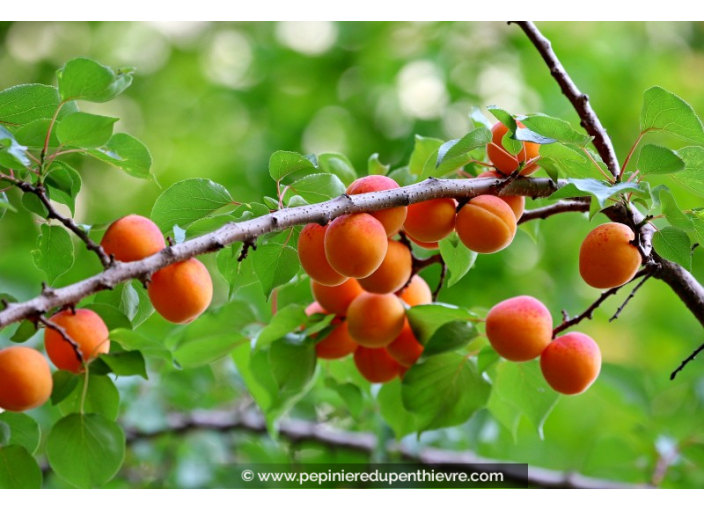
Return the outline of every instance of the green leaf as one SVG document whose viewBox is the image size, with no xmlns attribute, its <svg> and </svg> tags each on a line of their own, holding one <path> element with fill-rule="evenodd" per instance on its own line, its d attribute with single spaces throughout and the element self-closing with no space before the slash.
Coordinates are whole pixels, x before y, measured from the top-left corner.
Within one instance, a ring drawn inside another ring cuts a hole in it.
<svg viewBox="0 0 704 510">
<path fill-rule="evenodd" d="M 100 355 L 100 359 L 105 362 L 114 374 L 118 376 L 129 376 L 138 375 L 144 379 L 148 379 L 145 360 L 141 352 L 137 350 L 132 350 Z"/>
<path fill-rule="evenodd" d="M 345 186 L 349 186 L 353 181 L 357 179 L 357 173 L 353 165 L 349 159 L 342 154 L 336 153 L 323 153 L 318 156 L 319 169 L 339 177 Z"/>
<path fill-rule="evenodd" d="M 65 205 L 70 209 L 72 216 L 75 215 L 75 201 L 81 189 L 81 178 L 77 171 L 65 163 L 59 161 L 52 164 L 50 170 L 45 179 L 45 183 L 49 189 L 51 199 Z"/>
<path fill-rule="evenodd" d="M 281 338 L 305 324 L 307 320 L 303 305 L 291 304 L 277 312 L 268 325 L 261 330 L 256 338 L 256 348 L 259 349 Z"/>
<path fill-rule="evenodd" d="M 30 122 L 22 126 L 14 132 L 17 142 L 28 147 L 43 148 L 46 140 L 46 136 L 52 121 L 50 118 L 42 118 Z M 52 129 L 48 147 L 58 147 L 60 143 L 56 135 L 56 131 Z"/>
<path fill-rule="evenodd" d="M 594 197 L 597 201 L 592 201 L 593 206 L 598 204 L 599 208 L 590 210 L 590 218 L 600 210 L 606 207 L 608 199 L 614 196 L 629 192 L 643 192 L 639 184 L 623 182 L 618 184 L 612 185 L 606 182 L 593 179 L 567 179 L 567 184 L 551 195 L 550 199 L 569 198 L 588 196 Z"/>
<path fill-rule="evenodd" d="M 176 183 L 162 192 L 155 202 L 151 214 L 151 218 L 163 232 L 169 232 L 175 224 L 184 229 L 197 220 L 210 216 L 220 209 L 232 203 L 232 198 L 227 190 L 221 185 L 207 179 L 195 178 L 181 181 Z"/>
<path fill-rule="evenodd" d="M 662 257 L 678 264 L 688 270 L 691 270 L 691 245 L 689 237 L 686 232 L 675 227 L 669 226 L 661 229 L 654 234 L 653 239 L 653 247 L 658 254 Z"/>
<path fill-rule="evenodd" d="M 0 192 L 0 218 L 1 220 L 7 210 L 9 210 L 13 212 L 17 212 L 16 208 L 12 206 L 9 201 L 5 192 Z"/>
<path fill-rule="evenodd" d="M 280 396 L 287 398 L 304 390 L 315 372 L 316 362 L 315 348 L 313 344 L 298 344 L 292 343 L 285 339 L 281 339 L 271 344 L 268 355 L 271 371 L 278 386 Z"/>
<path fill-rule="evenodd" d="M 693 225 L 695 230 L 697 241 L 700 245 L 704 245 L 704 218 L 697 216 L 692 216 Z"/>
<path fill-rule="evenodd" d="M 395 181 L 401 187 L 410 185 L 416 183 L 419 176 L 411 174 L 409 168 L 406 166 L 399 168 L 392 171 L 388 174 L 388 177 Z"/>
<path fill-rule="evenodd" d="M 492 113 L 496 119 L 508 128 L 509 133 L 514 133 L 517 129 L 517 124 L 515 119 L 510 113 L 505 110 L 494 105 L 487 106 L 488 111 Z"/>
<path fill-rule="evenodd" d="M 415 432 L 418 428 L 417 420 L 415 415 L 407 410 L 403 406 L 401 381 L 397 378 L 383 385 L 377 394 L 376 399 L 379 406 L 379 410 L 383 418 L 393 431 L 397 440 L 399 440 L 409 434 Z"/>
<path fill-rule="evenodd" d="M 15 332 L 10 339 L 13 342 L 17 343 L 21 343 L 25 342 L 33 336 L 37 331 L 36 326 L 30 321 L 23 321 Z"/>
<path fill-rule="evenodd" d="M 299 269 L 300 265 L 296 250 L 288 246 L 284 246 L 276 243 L 270 243 L 258 248 L 255 253 L 250 253 L 249 257 L 253 257 L 253 268 L 261 284 L 266 296 L 270 296 L 273 289 L 289 281 L 295 276 Z"/>
<path fill-rule="evenodd" d="M 511 154 L 515 156 L 519 154 L 524 148 L 523 143 L 515 138 L 515 132 L 508 131 L 504 135 L 501 140 L 501 144 L 506 151 Z"/>
<path fill-rule="evenodd" d="M 91 303 L 85 307 L 97 313 L 103 320 L 110 331 L 117 329 L 132 329 L 132 324 L 128 317 L 121 311 L 117 308 L 111 305 L 102 303 Z"/>
<path fill-rule="evenodd" d="M 49 285 L 52 285 L 57 278 L 68 271 L 73 266 L 74 260 L 74 248 L 68 233 L 63 227 L 41 224 L 41 234 L 38 239 L 38 248 L 32 251 L 33 260 L 36 266 L 46 274 Z"/>
<path fill-rule="evenodd" d="M 410 174 L 418 175 L 422 174 L 427 163 L 432 156 L 436 153 L 443 143 L 442 140 L 415 135 L 415 146 L 410 158 L 409 167 Z M 434 168 L 436 160 L 432 158 L 432 164 Z"/>
<path fill-rule="evenodd" d="M 686 147 L 679 150 L 678 155 L 685 161 L 685 170 L 670 176 L 678 184 L 697 196 L 704 197 L 704 147 Z"/>
<path fill-rule="evenodd" d="M 16 445 L 7 446 L 0 449 L 0 489 L 40 489 L 42 486 L 42 472 L 36 461 L 28 451 L 22 446 Z"/>
<path fill-rule="evenodd" d="M 81 112 L 75 112 L 68 115 L 56 124 L 56 134 L 59 141 L 63 145 L 89 149 L 97 148 L 107 143 L 110 139 L 112 135 L 115 122 L 117 122 L 118 118 L 107 117 Z"/>
<path fill-rule="evenodd" d="M 123 330 L 119 329 L 111 332 L 110 337 L 111 341 L 117 343 L 124 349 L 130 351 L 137 350 L 143 354 L 146 358 L 162 359 L 171 362 L 172 358 L 171 352 L 165 347 L 162 341 L 150 337 L 146 337 L 130 330 Z"/>
<path fill-rule="evenodd" d="M 535 114 L 519 118 L 520 122 L 531 131 L 548 139 L 562 143 L 577 145 L 583 147 L 590 143 L 592 138 L 573 129 L 569 123 L 563 120 L 542 114 Z M 519 128 L 519 139 L 527 138 L 521 131 Z"/>
<path fill-rule="evenodd" d="M 465 165 L 474 159 L 470 153 L 473 150 L 485 146 L 492 141 L 492 137 L 491 132 L 484 127 L 479 127 L 470 132 L 461 139 L 448 141 L 439 147 L 437 160 L 435 168 L 428 172 L 423 172 L 423 178 L 431 177 L 441 177 Z"/>
<path fill-rule="evenodd" d="M 53 387 L 51 397 L 52 405 L 57 405 L 68 397 L 74 390 L 77 386 L 80 378 L 79 376 L 71 372 L 60 370 L 52 373 Z"/>
<path fill-rule="evenodd" d="M 422 356 L 426 357 L 457 349 L 468 344 L 471 340 L 477 336 L 477 331 L 473 324 L 461 321 L 452 321 L 439 327 L 425 345 Z"/>
<path fill-rule="evenodd" d="M 275 181 L 279 181 L 289 175 L 302 170 L 315 170 L 313 163 L 303 155 L 294 152 L 282 151 L 277 151 L 270 156 L 269 167 L 269 171 L 270 175 Z"/>
<path fill-rule="evenodd" d="M 54 425 L 47 439 L 47 456 L 52 469 L 57 475 L 72 485 L 79 488 L 94 488 L 102 486 L 115 476 L 123 463 L 125 454 L 125 434 L 118 425 L 99 415 L 90 414 L 85 415 L 73 414 L 63 418 Z"/>
<path fill-rule="evenodd" d="M 667 220 L 672 226 L 691 233 L 694 229 L 693 220 L 682 211 L 677 204 L 675 199 L 672 194 L 668 189 L 665 188 L 660 190 L 659 196 L 660 202 L 662 205 L 662 211 Z"/>
<path fill-rule="evenodd" d="M 100 103 L 109 101 L 124 91 L 132 82 L 133 68 L 123 68 L 116 71 L 93 60 L 81 57 L 70 60 L 62 68 L 57 71 L 59 92 L 63 100 L 83 100 Z"/>
<path fill-rule="evenodd" d="M 496 374 L 488 404 L 488 408 L 494 417 L 511 432 L 515 440 L 521 416 L 526 416 L 535 428 L 542 440 L 543 438 L 543 425 L 549 414 L 557 403 L 559 395 L 549 387 L 542 374 L 538 360 L 523 363 L 502 362 L 497 365 Z"/>
<path fill-rule="evenodd" d="M 340 383 L 329 377 L 325 381 L 325 385 L 335 391 L 343 399 L 346 408 L 354 418 L 359 418 L 362 410 L 363 402 L 363 396 L 359 387 L 352 383 Z"/>
<path fill-rule="evenodd" d="M 474 264 L 477 258 L 477 253 L 470 250 L 460 241 L 456 233 L 453 232 L 451 235 L 443 239 L 439 243 L 440 253 L 449 271 L 449 278 L 447 282 L 447 288 L 451 287 L 464 277 Z"/>
<path fill-rule="evenodd" d="M 4 166 L 8 168 L 21 169 L 25 167 L 29 167 L 31 163 L 26 153 L 27 147 L 19 144 L 12 134 L 6 129 L 0 125 L 0 167 Z"/>
<path fill-rule="evenodd" d="M 540 146 L 540 166 L 548 171 L 552 171 L 565 177 L 572 178 L 594 178 L 599 179 L 603 177 L 592 161 L 587 156 L 582 149 L 558 143 Z"/>
<path fill-rule="evenodd" d="M 469 311 L 455 306 L 445 304 L 435 303 L 436 304 L 421 305 L 413 307 L 407 310 L 407 317 L 414 333 L 417 339 L 421 344 L 426 345 L 435 332 L 443 325 L 455 321 L 467 321 L 476 319 L 476 315 Z"/>
<path fill-rule="evenodd" d="M 298 195 L 304 199 L 307 203 L 311 204 L 323 202 L 339 196 L 345 192 L 346 188 L 337 175 L 324 173 L 322 174 L 314 174 L 308 175 L 297 181 L 289 185 L 285 198 L 286 202 L 294 195 Z"/>
<path fill-rule="evenodd" d="M 50 118 L 55 114 L 60 102 L 58 91 L 55 87 L 42 84 L 22 84 L 0 91 L 0 124 L 5 124 L 17 126 L 27 124 L 38 119 Z"/>
<path fill-rule="evenodd" d="M 501 360 L 501 358 L 497 352 L 489 344 L 481 349 L 477 357 L 477 366 L 480 373 L 485 373 L 488 369 Z"/>
<path fill-rule="evenodd" d="M 6 412 L 0 414 L 0 425 L 4 424 L 8 427 L 10 432 L 9 445 L 17 445 L 26 449 L 30 454 L 34 454 L 39 446 L 40 440 L 40 428 L 38 423 L 31 417 L 24 413 Z"/>
<path fill-rule="evenodd" d="M 139 140 L 125 133 L 115 133 L 104 146 L 96 149 L 87 150 L 88 154 L 104 162 L 123 170 L 128 174 L 134 177 L 147 179 L 152 177 L 150 171 L 152 163 L 152 157 L 147 147 Z"/>
<path fill-rule="evenodd" d="M 402 399 L 405 408 L 417 416 L 419 432 L 458 425 L 467 421 L 476 411 L 485 406 L 489 397 L 490 385 L 482 378 L 473 360 L 467 359 L 466 356 L 454 353 L 445 353 L 429 357 L 410 368 L 404 377 L 402 385 Z"/>
<path fill-rule="evenodd" d="M 97 375 L 90 373 L 88 379 L 88 387 L 86 392 L 84 408 L 86 413 L 96 413 L 101 415 L 112 421 L 116 420 L 119 412 L 119 403 L 120 399 L 118 391 L 114 383 L 110 377 L 105 375 Z M 85 377 L 78 377 L 78 383 L 74 389 L 59 405 L 59 410 L 65 415 L 81 411 L 81 402 L 83 398 L 83 390 L 85 383 Z"/>
<path fill-rule="evenodd" d="M 380 162 L 378 153 L 374 153 L 369 157 L 368 162 L 368 175 L 386 175 L 390 169 L 390 165 L 385 165 Z"/>
<path fill-rule="evenodd" d="M 637 167 L 640 171 L 642 175 L 657 174 L 666 174 L 678 172 L 684 170 L 685 166 L 684 162 L 676 152 L 664 147 L 651 144 L 642 146 L 639 156 Z"/>
<path fill-rule="evenodd" d="M 42 202 L 35 194 L 31 193 L 24 193 L 21 198 L 22 206 L 27 210 L 45 219 L 48 215 L 48 211 Z M 46 196 L 50 198 L 50 190 L 47 190 Z"/>
<path fill-rule="evenodd" d="M 640 121 L 641 132 L 652 130 L 661 130 L 689 141 L 701 144 L 704 143 L 704 131 L 701 121 L 690 105 L 677 96 L 659 87 L 652 87 L 644 92 Z"/>
<path fill-rule="evenodd" d="M 275 401 L 278 397 L 278 389 L 268 366 L 268 352 L 263 350 L 252 353 L 250 343 L 242 343 L 232 351 L 232 357 L 235 362 L 237 368 L 237 372 L 244 382 L 249 393 L 254 399 L 258 406 L 264 411 L 271 409 Z"/>
</svg>

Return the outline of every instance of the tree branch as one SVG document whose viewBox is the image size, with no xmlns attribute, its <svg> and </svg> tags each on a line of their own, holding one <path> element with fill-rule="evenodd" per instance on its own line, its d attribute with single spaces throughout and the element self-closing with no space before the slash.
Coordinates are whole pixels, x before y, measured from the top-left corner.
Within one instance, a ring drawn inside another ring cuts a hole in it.
<svg viewBox="0 0 704 510">
<path fill-rule="evenodd" d="M 84 362 L 84 358 L 80 347 L 76 341 L 72 339 L 65 329 L 57 324 L 46 318 L 40 315 L 36 320 L 47 328 L 51 329 L 59 333 L 64 340 L 70 344 L 81 366 L 83 366 Z"/>
<path fill-rule="evenodd" d="M 571 199 L 558 202 L 544 207 L 526 210 L 518 221 L 519 224 L 538 219 L 546 219 L 551 216 L 567 212 L 588 212 L 590 207 L 590 201 L 587 196 L 586 200 Z"/>
<path fill-rule="evenodd" d="M 687 358 L 683 360 L 677 368 L 672 372 L 670 376 L 670 380 L 674 380 L 676 376 L 680 371 L 684 369 L 686 365 L 695 360 L 697 356 L 700 352 L 704 351 L 704 344 L 702 344 L 690 354 Z"/>
</svg>

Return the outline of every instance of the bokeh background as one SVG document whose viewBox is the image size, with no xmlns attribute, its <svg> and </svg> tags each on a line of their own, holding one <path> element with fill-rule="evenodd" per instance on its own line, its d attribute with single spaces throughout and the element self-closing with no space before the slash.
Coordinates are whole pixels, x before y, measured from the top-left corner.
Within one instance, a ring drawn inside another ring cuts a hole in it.
<svg viewBox="0 0 704 510">
<path fill-rule="evenodd" d="M 496 104 L 514 113 L 542 112 L 579 123 L 536 51 L 519 28 L 496 22 L 356 23 L 309 22 L 247 23 L 159 22 L 147 23 L 77 23 L 0 22 L 0 90 L 24 82 L 55 83 L 55 72 L 67 59 L 86 55 L 113 67 L 136 66 L 134 85 L 118 99 L 104 105 L 82 104 L 83 110 L 121 117 L 116 130 L 129 132 L 144 141 L 152 152 L 156 182 L 137 180 L 95 161 L 73 160 L 84 180 L 75 215 L 81 223 L 100 225 L 132 212 L 147 216 L 161 190 L 182 179 L 202 176 L 222 184 L 242 203 L 276 193 L 267 171 L 269 155 L 277 149 L 307 153 L 344 152 L 362 172 L 371 153 L 395 168 L 408 162 L 415 134 L 452 140 L 468 132 L 471 107 Z M 626 295 L 611 299 L 578 329 L 596 338 L 605 360 L 602 374 L 591 390 L 580 396 L 561 399 L 545 424 L 544 439 L 525 421 L 514 438 L 484 411 L 462 426 L 402 439 L 409 449 L 431 446 L 456 451 L 470 450 L 484 457 L 517 462 L 614 481 L 693 488 L 704 484 L 704 365 L 698 359 L 671 383 L 669 373 L 704 340 L 703 329 L 664 283 L 649 281 L 615 323 L 607 321 Z M 580 23 L 538 23 L 579 87 L 588 93 L 622 160 L 636 137 L 643 90 L 657 84 L 672 91 L 704 114 L 704 23 Z M 594 225 L 581 215 L 569 214 L 540 223 L 537 240 L 523 231 L 507 251 L 483 257 L 459 284 L 440 293 L 441 300 L 480 309 L 517 294 L 531 294 L 546 302 L 557 321 L 562 308 L 573 314 L 583 311 L 599 294 L 580 280 L 577 268 L 579 243 Z M 228 486 L 228 465 L 233 462 L 366 461 L 369 455 L 314 443 L 293 443 L 260 433 L 196 431 L 135 442 L 113 486 L 168 487 Z M 161 430 L 169 412 L 252 404 L 230 357 L 189 371 L 161 366 L 147 381 L 120 381 L 122 423 L 143 430 Z M 21 212 L 7 215 L 0 224 L 0 290 L 26 299 L 36 295 L 44 275 L 30 262 L 39 228 L 35 217 L 21 208 L 19 194 L 9 194 Z M 338 429 L 371 432 L 383 440 L 392 438 L 373 397 L 376 389 L 363 386 L 362 401 L 354 413 L 320 376 L 314 388 L 290 413 L 296 418 L 329 423 Z M 77 246 L 77 263 L 57 284 L 69 284 L 100 270 L 94 256 Z M 154 315 L 142 326 L 145 333 L 168 343 L 176 329 Z M 266 317 L 265 303 L 255 287 L 241 297 Z M 700 200 L 672 186 L 681 207 L 702 206 Z M 694 257 L 694 276 L 704 280 L 704 259 L 699 248 Z M 432 283 L 438 280 L 436 267 L 422 274 Z M 394 460 L 393 455 L 379 451 L 373 460 Z M 11 329 L 0 333 L 0 346 L 6 345 Z M 60 480 L 48 475 L 48 486 L 61 486 Z M 224 300 L 224 282 L 218 280 L 219 299 Z M 661 142 L 677 148 L 678 141 L 664 138 Z"/>
</svg>

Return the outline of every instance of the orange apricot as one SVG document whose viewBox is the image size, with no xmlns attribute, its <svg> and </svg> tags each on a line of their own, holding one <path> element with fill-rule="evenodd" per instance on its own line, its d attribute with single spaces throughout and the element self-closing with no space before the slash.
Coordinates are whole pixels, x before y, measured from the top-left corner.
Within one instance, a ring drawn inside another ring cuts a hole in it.
<svg viewBox="0 0 704 510">
<path fill-rule="evenodd" d="M 515 156 L 509 153 L 503 145 L 502 141 L 509 129 L 499 121 L 492 128 L 492 142 L 487 145 L 487 155 L 497 171 L 505 175 L 509 175 L 518 169 L 520 163 L 524 163 L 538 156 L 540 145 L 530 142 L 523 142 L 523 149 Z M 521 170 L 520 175 L 527 176 L 535 172 L 538 168 L 537 163 L 533 163 Z M 524 128 L 524 125 L 519 122 L 517 124 L 519 128 Z"/>
<path fill-rule="evenodd" d="M 392 179 L 388 177 L 379 175 L 370 175 L 355 180 L 347 189 L 347 194 L 352 195 L 399 188 L 399 185 Z M 369 213 L 381 222 L 384 227 L 387 236 L 391 236 L 397 233 L 401 228 L 406 218 L 407 211 L 407 207 L 396 207 L 382 210 Z"/>
<path fill-rule="evenodd" d="M 349 279 L 340 285 L 331 287 L 322 285 L 315 281 L 311 281 L 311 289 L 314 297 L 323 309 L 330 313 L 343 317 L 347 315 L 347 311 L 350 304 L 356 297 L 362 294 L 363 290 L 357 280 Z"/>
<path fill-rule="evenodd" d="M 90 362 L 101 354 L 108 353 L 110 345 L 108 328 L 98 314 L 88 309 L 79 309 L 74 311 L 70 310 L 65 310 L 57 313 L 50 318 L 50 322 L 62 328 L 68 337 L 79 347 L 84 363 Z M 75 373 L 82 373 L 84 368 L 80 361 L 72 344 L 64 338 L 61 332 L 47 326 L 45 333 L 45 347 L 48 357 L 57 368 Z"/>
<path fill-rule="evenodd" d="M 514 213 L 517 220 L 521 217 L 525 209 L 525 196 L 501 196 L 500 199 L 507 203 Z M 502 179 L 506 177 L 495 171 L 490 170 L 482 173 L 477 176 L 477 178 L 495 178 Z"/>
<path fill-rule="evenodd" d="M 550 343 L 552 337 L 553 325 L 552 317 L 549 311 L 542 302 L 530 296 L 518 296 L 498 303 L 490 310 L 486 318 L 486 334 L 492 346 L 497 353 L 508 360 L 520 362 L 537 358 Z"/>
<path fill-rule="evenodd" d="M 391 343 L 402 331 L 405 318 L 405 311 L 401 300 L 393 294 L 376 294 L 364 292 L 352 301 L 347 312 L 347 318 L 349 325 L 349 332 L 354 341 L 362 346 L 372 348 L 384 347 Z"/>
<path fill-rule="evenodd" d="M 334 270 L 327 260 L 325 252 L 324 241 L 327 227 L 312 223 L 305 226 L 301 232 L 298 241 L 298 254 L 301 265 L 307 274 L 314 280 L 324 285 L 333 286 L 338 285 L 347 280 L 347 277 L 340 274 Z"/>
<path fill-rule="evenodd" d="M 423 278 L 418 275 L 414 275 L 411 279 L 410 283 L 399 293 L 399 297 L 410 307 L 432 303 L 432 293 L 428 285 Z"/>
<path fill-rule="evenodd" d="M 600 225 L 590 232 L 581 245 L 579 257 L 579 265 L 580 273 L 585 282 L 595 288 L 604 289 L 618 287 L 627 283 L 635 276 L 642 262 L 642 258 L 637 248 L 631 243 L 635 238 L 634 232 L 626 225 L 612 222 Z"/>
<path fill-rule="evenodd" d="M 53 386 L 51 371 L 47 361 L 38 351 L 24 346 L 12 346 L 0 350 L 0 408 L 13 412 L 21 412 L 41 406 L 49 399 Z"/>
<path fill-rule="evenodd" d="M 421 355 L 424 349 L 423 345 L 418 342 L 412 330 L 408 321 L 406 320 L 402 330 L 398 337 L 390 344 L 386 348 L 389 354 L 401 365 L 406 368 L 414 365 Z"/>
<path fill-rule="evenodd" d="M 344 276 L 356 278 L 364 278 L 374 272 L 381 264 L 387 251 L 388 241 L 384 228 L 378 220 L 369 214 L 364 213 L 339 216 L 328 226 L 324 242 L 326 258 L 333 269 Z"/>
<path fill-rule="evenodd" d="M 551 342 L 541 355 L 540 364 L 543 375 L 550 386 L 559 393 L 570 395 L 582 393 L 588 389 L 598 376 L 601 368 L 601 354 L 598 345 L 591 337 L 579 332 L 572 332 L 558 338 Z"/>
<path fill-rule="evenodd" d="M 362 288 L 369 292 L 380 294 L 392 293 L 401 289 L 408 281 L 411 276 L 412 268 L 412 259 L 411 252 L 407 246 L 400 242 L 393 240 L 389 240 L 387 252 L 382 263 L 377 270 L 367 277 L 358 280 Z"/>
<path fill-rule="evenodd" d="M 426 242 L 420 241 L 416 239 L 411 236 L 406 232 L 406 237 L 415 244 L 427 250 L 435 250 L 439 249 L 439 243 L 437 242 Z"/>
<path fill-rule="evenodd" d="M 448 198 L 440 198 L 409 205 L 406 219 L 403 225 L 404 231 L 415 240 L 423 242 L 436 242 L 448 236 L 454 229 L 457 203 L 454 199 Z"/>
<path fill-rule="evenodd" d="M 159 314 L 167 320 L 174 323 L 184 324 L 193 321 L 207 309 L 211 302 L 213 291 L 212 280 L 206 266 L 194 258 L 172 264 L 154 273 L 148 285 L 148 293 L 151 303 Z"/>
<path fill-rule="evenodd" d="M 166 247 L 163 235 L 157 226 L 149 219 L 135 214 L 131 214 L 117 220 L 110 225 L 106 231 L 101 242 L 101 246 L 107 255 L 112 255 L 117 261 L 129 262 L 143 259 L 160 251 Z"/>
<path fill-rule="evenodd" d="M 316 353 L 318 358 L 330 360 L 336 359 L 340 359 L 356 351 L 358 344 L 353 340 L 349 334 L 348 325 L 347 321 L 339 319 L 334 319 L 332 323 L 334 329 L 324 338 L 315 345 Z"/>
<path fill-rule="evenodd" d="M 480 253 L 494 253 L 507 247 L 514 238 L 517 227 L 516 217 L 513 211 L 504 201 L 497 197 L 489 195 L 481 195 L 472 199 L 459 210 L 456 220 L 456 232 L 465 246 L 471 250 Z"/>
<path fill-rule="evenodd" d="M 372 383 L 384 383 L 392 380 L 400 374 L 401 367 L 398 362 L 391 357 L 385 348 L 373 348 L 359 347 L 354 354 L 354 361 L 357 368 L 363 377 Z"/>
</svg>

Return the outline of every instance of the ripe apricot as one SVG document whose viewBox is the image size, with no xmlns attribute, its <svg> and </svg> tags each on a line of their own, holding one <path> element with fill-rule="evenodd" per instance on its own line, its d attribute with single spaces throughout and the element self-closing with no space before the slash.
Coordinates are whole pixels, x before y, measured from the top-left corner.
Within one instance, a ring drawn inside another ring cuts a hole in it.
<svg viewBox="0 0 704 510">
<path fill-rule="evenodd" d="M 606 223 L 597 227 L 589 233 L 581 245 L 579 259 L 580 274 L 586 283 L 595 288 L 604 289 L 621 286 L 630 281 L 636 273 L 642 262 L 642 258 L 637 248 L 631 243 L 635 238 L 635 234 L 628 226 L 618 223 Z"/>
<path fill-rule="evenodd" d="M 12 346 L 0 350 L 0 408 L 13 412 L 21 412 L 41 406 L 49 399 L 53 386 L 51 371 L 47 361 L 38 351 L 24 346 Z"/>
<path fill-rule="evenodd" d="M 519 296 L 500 302 L 491 309 L 486 318 L 486 334 L 492 346 L 499 355 L 511 361 L 521 362 L 530 360 L 538 357 L 551 341 L 553 328 L 553 322 L 549 311 L 542 302 L 530 296 Z"/>
<path fill-rule="evenodd" d="M 418 275 L 414 275 L 407 287 L 400 292 L 399 297 L 410 307 L 432 303 L 432 293 L 428 285 L 423 278 Z"/>
<path fill-rule="evenodd" d="M 407 246 L 400 242 L 393 240 L 389 240 L 387 252 L 382 263 L 377 270 L 367 277 L 358 280 L 362 288 L 369 292 L 381 294 L 392 293 L 401 289 L 408 281 L 411 276 L 412 268 L 412 259 L 411 252 Z"/>
<path fill-rule="evenodd" d="M 350 335 L 355 342 L 364 347 L 375 348 L 387 346 L 400 334 L 403 328 L 405 317 L 405 311 L 401 300 L 393 294 L 376 294 L 364 292 L 352 301 L 347 312 L 347 317 Z"/>
<path fill-rule="evenodd" d="M 406 319 L 402 330 L 398 337 L 390 344 L 386 348 L 388 352 L 398 363 L 407 368 L 415 364 L 418 359 L 421 355 L 424 349 L 423 345 L 418 342 L 412 330 L 408 321 Z"/>
<path fill-rule="evenodd" d="M 457 203 L 454 199 L 446 198 L 440 198 L 425 201 L 408 206 L 407 216 L 403 226 L 405 232 L 414 239 L 423 242 L 436 242 L 448 236 L 454 229 Z"/>
<path fill-rule="evenodd" d="M 399 185 L 392 179 L 388 177 L 379 175 L 370 175 L 358 179 L 351 183 L 347 190 L 347 195 L 352 195 L 399 188 Z M 402 226 L 406 217 L 407 211 L 407 207 L 396 207 L 382 210 L 369 213 L 381 222 L 384 227 L 387 236 L 391 236 L 397 233 Z"/>
<path fill-rule="evenodd" d="M 507 203 L 514 213 L 517 220 L 521 217 L 525 209 L 525 196 L 501 196 L 500 199 Z M 506 177 L 495 171 L 490 170 L 482 173 L 477 176 L 477 178 L 495 178 L 502 179 Z"/>
<path fill-rule="evenodd" d="M 170 322 L 184 324 L 194 320 L 207 309 L 212 299 L 213 289 L 212 279 L 206 267 L 198 259 L 192 258 L 168 266 L 154 273 L 148 285 L 148 293 L 151 303 L 159 314 Z"/>
<path fill-rule="evenodd" d="M 354 361 L 357 368 L 363 377 L 372 383 L 384 383 L 392 380 L 400 374 L 401 367 L 398 362 L 391 357 L 385 348 L 368 348 L 360 346 L 354 353 Z"/>
<path fill-rule="evenodd" d="M 487 145 L 487 154 L 497 171 L 505 175 L 509 175 L 518 169 L 520 163 L 526 162 L 538 157 L 540 145 L 530 142 L 523 142 L 523 149 L 515 156 L 509 153 L 504 147 L 502 141 L 509 129 L 499 121 L 492 128 L 492 142 Z M 526 176 L 535 172 L 538 168 L 537 163 L 533 163 L 521 170 L 521 175 Z M 524 129 L 524 125 L 518 122 L 517 126 Z"/>
<path fill-rule="evenodd" d="M 356 278 L 363 278 L 368 276 L 380 266 L 386 254 L 388 243 L 387 236 L 383 226 L 376 218 L 366 213 L 342 215 L 337 218 L 328 226 L 324 242 L 326 258 L 333 269 L 344 276 Z"/>
<path fill-rule="evenodd" d="M 325 310 L 338 316 L 346 316 L 349 305 L 356 297 L 362 294 L 363 290 L 358 282 L 353 279 L 349 279 L 340 285 L 331 287 L 322 285 L 314 281 L 310 282 L 313 295 L 316 300 Z"/>
<path fill-rule="evenodd" d="M 160 251 L 166 247 L 163 235 L 157 226 L 149 219 L 135 214 L 131 214 L 117 220 L 110 225 L 106 231 L 101 242 L 101 246 L 107 255 L 112 255 L 117 261 L 129 262 L 143 259 Z"/>
<path fill-rule="evenodd" d="M 557 392 L 569 395 L 582 393 L 594 382 L 599 374 L 601 366 L 601 354 L 598 345 L 591 337 L 579 332 L 573 332 L 557 338 L 543 351 L 540 362 L 542 373 L 549 385 Z"/>
<path fill-rule="evenodd" d="M 324 285 L 333 286 L 338 285 L 347 280 L 347 277 L 340 274 L 334 270 L 327 260 L 325 253 L 324 240 L 327 227 L 312 223 L 305 226 L 301 232 L 298 241 L 298 254 L 301 265 L 308 275 L 314 280 Z"/>
<path fill-rule="evenodd" d="M 329 313 L 325 310 L 323 308 L 317 301 L 314 301 L 314 302 L 308 305 L 305 310 L 305 315 L 310 316 L 316 314 L 325 314 Z"/>
<path fill-rule="evenodd" d="M 315 345 L 316 353 L 318 358 L 329 360 L 342 358 L 355 351 L 358 346 L 349 335 L 347 323 L 341 317 L 335 317 L 331 323 L 332 329 L 329 334 Z M 318 302 L 312 302 L 305 310 L 306 315 L 310 316 L 316 313 L 327 313 Z M 319 334 L 316 333 L 310 336 L 315 339 Z"/>
<path fill-rule="evenodd" d="M 459 210 L 456 220 L 456 232 L 465 246 L 478 253 L 493 253 L 501 250 L 508 246 L 514 238 L 517 227 L 516 215 L 504 201 L 497 197 L 489 195 L 481 195 L 472 199 Z"/>
<path fill-rule="evenodd" d="M 425 249 L 430 250 L 436 250 L 440 247 L 438 242 L 426 242 L 420 241 L 416 239 L 411 236 L 406 232 L 406 237 L 411 241 L 417 245 Z"/>
<path fill-rule="evenodd" d="M 59 311 L 48 320 L 63 329 L 70 339 L 78 345 L 85 364 L 102 354 L 108 353 L 110 345 L 108 328 L 98 314 L 88 309 L 79 309 L 74 311 L 70 310 Z M 64 338 L 60 332 L 48 326 L 45 331 L 45 347 L 48 357 L 57 368 L 75 373 L 82 373 L 84 369 L 72 345 Z"/>
</svg>

